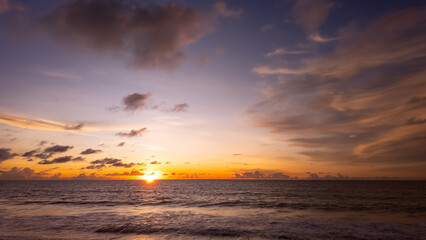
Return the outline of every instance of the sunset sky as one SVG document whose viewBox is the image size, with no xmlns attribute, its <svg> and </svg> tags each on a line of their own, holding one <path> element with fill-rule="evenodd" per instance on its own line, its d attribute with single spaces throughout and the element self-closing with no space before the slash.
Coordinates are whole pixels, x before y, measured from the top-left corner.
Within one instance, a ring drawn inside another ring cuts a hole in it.
<svg viewBox="0 0 426 240">
<path fill-rule="evenodd" d="M 426 179 L 426 2 L 422 0 L 392 1 L 333 1 L 329 0 L 235 1 L 136 1 L 42 0 L 38 1 L 0 0 L 0 179 L 120 179 L 241 178 L 276 179 Z"/>
</svg>

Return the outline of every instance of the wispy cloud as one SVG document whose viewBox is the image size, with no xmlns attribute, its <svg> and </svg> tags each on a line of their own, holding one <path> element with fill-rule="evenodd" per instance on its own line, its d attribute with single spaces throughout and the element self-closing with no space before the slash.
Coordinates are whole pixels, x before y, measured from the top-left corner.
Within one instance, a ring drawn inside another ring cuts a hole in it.
<svg viewBox="0 0 426 240">
<path fill-rule="evenodd" d="M 304 54 L 309 53 L 309 51 L 303 50 L 290 50 L 292 51 L 287 50 L 284 48 L 279 48 L 265 54 L 266 57 L 270 57 L 284 55 L 291 55 Z"/>
<path fill-rule="evenodd" d="M 241 16 L 243 12 L 243 9 L 239 9 L 237 10 L 228 8 L 226 2 L 224 1 L 217 1 L 213 6 L 213 14 L 224 17 L 232 17 L 237 18 Z"/>
<path fill-rule="evenodd" d="M 40 118 L 36 118 L 20 117 L 7 114 L 0 113 L 0 123 L 2 123 L 23 128 L 41 130 L 58 131 L 81 130 L 93 130 L 93 128 L 88 128 L 84 127 L 84 123 L 70 124 L 49 120 Z"/>
<path fill-rule="evenodd" d="M 303 67 L 296 69 L 281 67 L 274 68 L 269 66 L 257 67 L 252 70 L 260 74 L 273 74 L 278 75 L 277 83 L 265 84 L 263 89 L 264 99 L 256 104 L 248 111 L 256 125 L 270 129 L 274 133 L 293 137 L 285 141 L 290 144 L 308 149 L 300 152 L 314 161 L 326 161 L 336 163 L 378 163 L 391 165 L 400 164 L 423 164 L 426 151 L 423 145 L 426 128 L 424 111 L 425 107 L 424 94 L 426 90 L 426 74 L 424 70 L 426 51 L 426 15 L 424 9 L 406 9 L 383 17 L 373 22 L 363 31 L 353 30 L 344 34 L 337 43 L 335 52 L 327 56 L 309 58 L 302 61 Z M 291 78 L 285 75 L 294 74 Z"/>
<path fill-rule="evenodd" d="M 335 41 L 341 39 L 338 37 L 329 38 L 321 36 L 320 34 L 316 32 L 317 33 L 312 33 L 308 38 L 313 41 L 321 43 L 325 43 Z"/>
<path fill-rule="evenodd" d="M 252 69 L 252 71 L 258 74 L 271 75 L 295 75 L 307 73 L 309 72 L 309 70 L 304 68 L 300 69 L 295 69 L 279 67 L 276 68 L 268 66 L 257 66 Z"/>
</svg>

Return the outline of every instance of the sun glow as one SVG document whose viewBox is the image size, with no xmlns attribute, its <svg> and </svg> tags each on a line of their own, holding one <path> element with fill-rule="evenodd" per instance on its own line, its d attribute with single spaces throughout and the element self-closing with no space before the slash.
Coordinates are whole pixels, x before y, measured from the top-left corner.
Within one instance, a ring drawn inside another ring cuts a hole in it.
<svg viewBox="0 0 426 240">
<path fill-rule="evenodd" d="M 144 175 L 142 178 L 144 180 L 148 183 L 151 183 L 158 179 L 157 174 L 154 172 L 152 172 L 152 173 Z"/>
</svg>

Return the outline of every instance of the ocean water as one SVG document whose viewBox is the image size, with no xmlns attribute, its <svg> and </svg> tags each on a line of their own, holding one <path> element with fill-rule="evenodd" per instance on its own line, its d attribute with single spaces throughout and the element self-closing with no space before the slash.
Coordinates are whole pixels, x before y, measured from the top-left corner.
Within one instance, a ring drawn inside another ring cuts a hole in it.
<svg viewBox="0 0 426 240">
<path fill-rule="evenodd" d="M 143 181 L 0 181 L 0 239 L 140 239 L 399 239 L 426 239 L 426 181 L 315 181 L 231 180 L 163 180 L 148 184 Z"/>
</svg>

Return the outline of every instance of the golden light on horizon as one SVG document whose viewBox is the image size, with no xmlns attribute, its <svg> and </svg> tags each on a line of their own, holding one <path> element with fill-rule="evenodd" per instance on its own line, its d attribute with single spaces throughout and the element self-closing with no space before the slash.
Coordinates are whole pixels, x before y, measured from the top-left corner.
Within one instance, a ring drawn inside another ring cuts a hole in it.
<svg viewBox="0 0 426 240">
<path fill-rule="evenodd" d="M 156 173 L 155 172 L 151 172 L 153 173 L 147 174 L 141 177 L 142 179 L 143 180 L 147 182 L 148 183 L 153 183 L 156 179 L 157 181 L 158 177 Z"/>
</svg>

